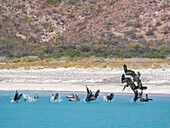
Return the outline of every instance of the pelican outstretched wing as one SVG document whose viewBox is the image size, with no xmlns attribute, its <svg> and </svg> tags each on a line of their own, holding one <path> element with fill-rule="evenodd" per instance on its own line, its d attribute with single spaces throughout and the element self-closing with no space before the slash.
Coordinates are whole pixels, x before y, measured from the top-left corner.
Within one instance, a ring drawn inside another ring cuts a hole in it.
<svg viewBox="0 0 170 128">
<path fill-rule="evenodd" d="M 22 94 L 20 94 L 17 98 L 18 101 L 22 96 Z"/>
<path fill-rule="evenodd" d="M 87 91 L 88 95 L 91 91 L 92 90 L 88 90 L 90 89 L 86 86 Z"/>
<path fill-rule="evenodd" d="M 129 86 L 127 85 L 125 85 L 122 91 L 124 91 L 125 88 Z"/>
<path fill-rule="evenodd" d="M 95 94 L 96 99 L 97 98 L 100 92 L 100 90 L 97 90 Z"/>
<path fill-rule="evenodd" d="M 18 96 L 18 92 L 17 90 L 14 97 L 14 101 L 16 101 Z"/>
</svg>

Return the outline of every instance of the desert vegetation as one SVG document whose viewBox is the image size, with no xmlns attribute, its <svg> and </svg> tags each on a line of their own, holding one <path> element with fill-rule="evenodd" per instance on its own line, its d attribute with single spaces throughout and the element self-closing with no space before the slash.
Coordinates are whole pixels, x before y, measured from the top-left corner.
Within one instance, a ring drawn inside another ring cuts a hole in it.
<svg viewBox="0 0 170 128">
<path fill-rule="evenodd" d="M 164 59 L 168 57 L 170 53 L 170 28 L 169 21 L 170 17 L 168 0 L 161 1 L 159 0 L 132 0 L 128 1 L 124 0 L 109 0 L 105 1 L 97 0 L 34 0 L 23 0 L 19 1 L 9 0 L 4 0 L 0 2 L 0 57 L 8 58 L 8 60 L 14 60 L 29 56 L 36 56 L 42 60 L 50 58 L 58 59 L 63 57 L 72 60 L 95 57 L 108 58 L 131 58 L 135 57 L 142 58 L 160 58 Z"/>
<path fill-rule="evenodd" d="M 86 59 L 79 60 L 81 59 L 75 60 L 77 59 L 70 59 L 60 60 L 62 59 L 56 60 L 52 60 L 48 59 L 44 60 L 40 60 L 37 58 L 32 59 L 28 58 L 24 58 L 26 59 L 8 60 L 6 60 L 0 63 L 0 69 L 35 69 L 54 68 L 67 68 L 71 67 L 78 68 L 116 68 L 122 68 L 122 65 L 125 64 L 131 65 L 132 66 L 128 68 L 153 68 L 153 69 L 157 68 L 161 68 L 164 70 L 167 68 L 169 68 L 170 62 L 170 60 L 160 59 L 149 59 L 145 58 L 141 59 L 137 58 L 125 59 L 104 59 L 98 58 L 99 59 L 94 58 Z"/>
</svg>

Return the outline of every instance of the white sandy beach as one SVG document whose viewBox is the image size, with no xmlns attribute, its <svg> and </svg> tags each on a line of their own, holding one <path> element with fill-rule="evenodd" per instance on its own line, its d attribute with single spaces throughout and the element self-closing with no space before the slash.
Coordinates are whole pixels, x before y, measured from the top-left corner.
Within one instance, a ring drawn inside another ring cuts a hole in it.
<svg viewBox="0 0 170 128">
<path fill-rule="evenodd" d="M 123 69 L 99 68 L 90 69 L 72 68 L 58 68 L 56 69 L 40 69 L 42 70 L 34 69 L 28 70 L 20 69 L 16 69 L 8 70 L 6 69 L 0 70 L 0 90 L 3 91 L 24 90 L 28 90 L 51 91 L 73 91 L 86 92 L 85 84 L 86 85 L 93 91 L 96 91 L 98 88 L 102 92 L 128 93 L 133 93 L 131 89 L 129 87 L 127 88 L 122 92 L 123 86 L 124 88 L 125 83 L 123 84 L 120 82 L 121 76 L 124 72 Z M 170 94 L 170 68 L 163 69 L 159 68 L 161 69 L 137 69 L 133 71 L 138 72 L 142 73 L 141 74 L 141 78 L 143 85 L 148 87 L 148 89 L 144 91 L 144 93 L 157 94 Z"/>
</svg>

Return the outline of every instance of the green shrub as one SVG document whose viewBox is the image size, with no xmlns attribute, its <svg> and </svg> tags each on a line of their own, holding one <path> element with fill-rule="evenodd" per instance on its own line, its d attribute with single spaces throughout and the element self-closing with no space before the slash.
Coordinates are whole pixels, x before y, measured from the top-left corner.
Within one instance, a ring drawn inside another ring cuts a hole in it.
<svg viewBox="0 0 170 128">
<path fill-rule="evenodd" d="M 81 26 L 79 26 L 79 31 L 81 31 L 87 27 L 83 25 Z"/>
<path fill-rule="evenodd" d="M 141 28 L 142 26 L 142 24 L 141 24 L 137 22 L 138 23 L 135 23 L 132 25 L 136 28 Z"/>
<path fill-rule="evenodd" d="M 61 0 L 47 0 L 46 3 L 53 6 L 58 6 L 61 2 Z"/>
<path fill-rule="evenodd" d="M 53 27 L 51 23 L 49 22 L 44 22 L 46 23 L 42 23 L 42 25 L 46 30 L 51 32 L 51 30 L 52 32 L 54 28 Z"/>
<path fill-rule="evenodd" d="M 154 34 L 153 30 L 148 30 L 145 34 L 146 36 L 150 36 L 154 35 Z"/>
<path fill-rule="evenodd" d="M 69 2 L 68 3 L 73 5 L 79 1 L 77 0 L 69 0 Z"/>
<path fill-rule="evenodd" d="M 127 27 L 133 26 L 133 22 L 131 21 L 127 21 L 124 26 Z"/>
<path fill-rule="evenodd" d="M 161 22 L 157 22 L 156 25 L 157 26 L 161 26 L 163 24 Z"/>
</svg>

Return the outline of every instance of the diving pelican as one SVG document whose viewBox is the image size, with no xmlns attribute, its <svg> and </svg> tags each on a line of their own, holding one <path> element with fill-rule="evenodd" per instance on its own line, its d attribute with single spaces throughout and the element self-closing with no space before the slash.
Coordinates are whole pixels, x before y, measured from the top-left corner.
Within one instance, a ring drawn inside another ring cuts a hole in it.
<svg viewBox="0 0 170 128">
<path fill-rule="evenodd" d="M 15 95 L 13 99 L 15 102 L 19 102 L 18 101 L 22 96 L 22 94 L 19 95 L 17 89 Z"/>
<path fill-rule="evenodd" d="M 55 98 L 53 99 L 54 101 L 58 100 L 58 99 L 59 96 L 57 92 L 54 97 L 54 94 L 50 94 Z"/>
<path fill-rule="evenodd" d="M 109 93 L 111 94 L 106 96 L 106 101 L 111 101 L 113 99 L 114 95 L 113 93 Z"/>
<path fill-rule="evenodd" d="M 139 73 L 141 72 L 137 72 L 137 74 L 133 71 L 132 70 L 128 70 L 126 65 L 125 64 L 123 65 L 124 69 L 126 75 L 131 75 L 133 78 L 133 82 L 135 82 L 136 81 L 138 85 L 138 88 L 141 90 L 146 90 L 147 88 L 148 87 L 143 87 L 142 84 L 141 80 L 139 78 L 141 74 Z"/>
<path fill-rule="evenodd" d="M 96 100 L 99 94 L 100 90 L 97 90 L 95 94 L 92 94 L 91 90 L 89 90 L 89 89 L 86 85 L 87 92 L 87 96 L 85 100 L 87 102 L 94 100 Z"/>
</svg>

